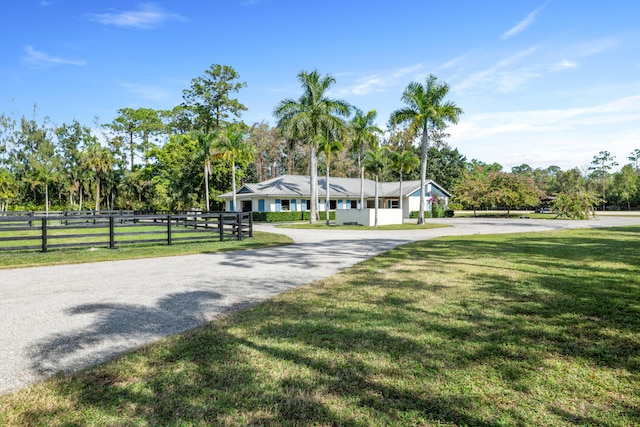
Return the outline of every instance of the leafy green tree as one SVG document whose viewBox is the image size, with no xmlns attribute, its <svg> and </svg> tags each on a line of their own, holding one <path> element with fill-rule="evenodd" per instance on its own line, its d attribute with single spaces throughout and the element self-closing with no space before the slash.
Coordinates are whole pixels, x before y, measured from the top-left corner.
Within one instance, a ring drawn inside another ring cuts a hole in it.
<svg viewBox="0 0 640 427">
<path fill-rule="evenodd" d="M 512 167 L 512 168 L 511 172 L 516 175 L 521 175 L 531 177 L 533 176 L 534 169 L 530 166 L 527 164 L 523 164 L 521 165 Z"/>
<path fill-rule="evenodd" d="M 309 149 L 309 160 L 311 209 L 310 222 L 315 223 L 318 217 L 317 166 L 317 156 L 319 137 L 328 133 L 332 134 L 339 138 L 343 138 L 347 130 L 347 126 L 344 120 L 350 113 L 351 106 L 343 100 L 334 99 L 327 96 L 327 92 L 336 80 L 330 75 L 322 76 L 315 70 L 310 73 L 305 71 L 298 74 L 298 79 L 303 89 L 303 93 L 298 100 L 288 98 L 281 101 L 274 110 L 274 115 L 278 121 L 278 127 L 291 139 L 304 142 Z"/>
<path fill-rule="evenodd" d="M 330 172 L 331 158 L 332 154 L 338 153 L 344 149 L 343 143 L 335 139 L 330 135 L 320 135 L 318 138 L 318 146 L 320 151 L 324 154 L 325 164 L 325 202 L 326 224 L 330 225 L 330 219 L 329 215 L 330 211 Z"/>
<path fill-rule="evenodd" d="M 68 193 L 70 206 L 78 205 L 80 210 L 82 203 L 82 194 L 83 188 L 82 181 L 87 179 L 86 175 L 83 170 L 81 153 L 83 149 L 91 144 L 96 143 L 97 139 L 92 133 L 90 128 L 82 125 L 75 119 L 71 124 L 64 124 L 56 128 L 55 133 L 62 155 L 62 159 L 61 166 L 64 173 L 63 179 Z"/>
<path fill-rule="evenodd" d="M 558 216 L 562 218 L 583 219 L 588 219 L 590 215 L 594 213 L 594 207 L 601 201 L 596 192 L 588 190 L 585 186 L 582 188 L 575 188 L 566 193 L 562 192 L 558 194 L 553 202 L 553 208 L 558 211 Z"/>
<path fill-rule="evenodd" d="M 8 210 L 8 206 L 11 201 L 15 198 L 16 194 L 16 182 L 14 177 L 9 170 L 4 168 L 0 167 L 0 212 Z"/>
<path fill-rule="evenodd" d="M 456 124 L 463 111 L 452 102 L 445 99 L 449 91 L 449 86 L 445 83 L 439 83 L 434 75 L 430 75 L 423 84 L 412 82 L 405 88 L 401 99 L 407 106 L 392 112 L 390 118 L 390 124 L 395 125 L 406 123 L 415 135 L 419 135 L 421 139 L 420 177 L 421 185 L 418 224 L 424 224 L 426 172 L 429 147 L 429 129 L 443 130 L 448 122 Z"/>
<path fill-rule="evenodd" d="M 374 207 L 375 211 L 374 216 L 374 226 L 378 227 L 379 223 L 378 219 L 379 201 L 379 188 L 378 190 L 379 177 L 383 172 L 388 162 L 387 153 L 388 149 L 385 145 L 381 147 L 375 147 L 369 150 L 364 153 L 363 163 L 365 170 L 373 176 L 375 181 L 374 202 Z"/>
<path fill-rule="evenodd" d="M 112 153 L 108 148 L 102 147 L 99 143 L 95 142 L 87 146 L 82 153 L 82 161 L 84 166 L 93 172 L 95 183 L 95 211 L 100 212 L 101 188 L 101 182 L 112 168 L 114 160 Z"/>
<path fill-rule="evenodd" d="M 635 149 L 629 154 L 628 158 L 633 164 L 633 166 L 636 172 L 640 172 L 640 149 Z"/>
<path fill-rule="evenodd" d="M 622 202 L 626 202 L 627 206 L 627 210 L 630 210 L 630 200 L 635 197 L 640 189 L 640 178 L 637 173 L 636 173 L 632 164 L 627 164 L 621 168 L 621 169 L 618 173 L 614 174 L 613 185 L 613 191 Z"/>
<path fill-rule="evenodd" d="M 162 146 L 152 150 L 150 167 L 153 186 L 153 205 L 166 209 L 175 210 L 183 210 L 195 206 L 200 198 L 200 194 L 203 188 L 202 159 L 198 152 L 198 139 L 191 134 L 179 134 L 172 134 L 168 141 Z M 219 172 L 212 164 L 211 175 Z"/>
<path fill-rule="evenodd" d="M 239 117 L 247 108 L 236 99 L 230 97 L 235 93 L 238 93 L 242 88 L 246 87 L 246 83 L 237 81 L 240 76 L 232 66 L 213 64 L 205 72 L 203 76 L 192 79 L 190 88 L 183 91 L 184 106 L 190 109 L 195 114 L 194 121 L 195 127 L 207 134 L 217 130 L 231 117 Z"/>
<path fill-rule="evenodd" d="M 609 171 L 618 164 L 615 160 L 615 156 L 612 156 L 609 151 L 600 151 L 593 159 L 589 168 L 592 172 L 592 177 L 601 181 L 603 208 L 606 201 L 606 183 L 609 176 Z"/>
<path fill-rule="evenodd" d="M 378 145 L 378 137 L 383 133 L 374 123 L 378 113 L 374 110 L 369 111 L 365 114 L 360 110 L 356 108 L 355 114 L 350 123 L 351 152 L 355 155 L 360 175 L 360 207 L 364 209 L 364 168 L 362 164 L 364 153 L 367 149 Z"/>
<path fill-rule="evenodd" d="M 488 174 L 489 186 L 486 200 L 497 206 L 505 206 L 507 210 L 506 216 L 509 216 L 510 210 L 516 207 L 532 207 L 537 206 L 544 195 L 542 191 L 538 189 L 532 178 L 523 175 L 501 172 L 492 172 Z"/>
<path fill-rule="evenodd" d="M 392 167 L 399 173 L 399 210 L 403 209 L 403 175 L 410 173 L 419 166 L 420 162 L 416 154 L 411 150 L 404 150 L 402 151 L 391 151 L 390 154 Z"/>
<path fill-rule="evenodd" d="M 465 207 L 471 207 L 474 212 L 474 218 L 476 215 L 476 210 L 480 208 L 488 202 L 488 196 L 490 185 L 488 174 L 481 166 L 477 166 L 470 170 L 466 170 L 459 181 L 454 185 L 453 189 L 454 199 Z"/>
<path fill-rule="evenodd" d="M 448 145 L 444 145 L 439 148 L 432 146 L 429 150 L 427 169 L 427 176 L 435 181 L 446 189 L 450 190 L 459 179 L 460 179 L 466 168 L 466 157 L 459 152 L 458 149 L 451 149 Z"/>
<path fill-rule="evenodd" d="M 235 124 L 233 125 L 228 125 L 223 129 L 218 132 L 214 146 L 214 157 L 223 161 L 230 166 L 232 195 L 233 207 L 235 211 L 239 211 L 236 194 L 236 181 L 237 167 L 243 167 L 253 160 L 254 147 L 248 143 L 246 139 L 247 133 L 243 126 Z"/>
</svg>

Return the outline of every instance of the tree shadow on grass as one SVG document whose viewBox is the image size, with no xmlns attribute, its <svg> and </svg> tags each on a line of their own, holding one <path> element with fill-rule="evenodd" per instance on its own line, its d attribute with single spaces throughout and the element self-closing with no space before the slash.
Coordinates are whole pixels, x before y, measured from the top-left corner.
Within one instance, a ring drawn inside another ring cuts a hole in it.
<svg viewBox="0 0 640 427">
<path fill-rule="evenodd" d="M 338 290 L 323 282 L 301 292 L 294 292 L 159 344 L 111 364 L 57 381 L 55 390 L 73 402 L 81 413 L 98 412 L 104 420 L 114 416 L 121 424 L 322 425 L 405 425 L 436 424 L 494 426 L 500 425 L 587 424 L 613 425 L 617 421 L 640 422 L 640 415 L 634 405 L 609 399 L 601 404 L 624 417 L 609 422 L 604 412 L 578 411 L 538 395 L 553 367 L 547 364 L 548 357 L 585 361 L 596 368 L 623 370 L 637 381 L 639 342 L 631 337 L 640 328 L 637 254 L 640 249 L 639 239 L 596 238 L 558 235 L 554 237 L 521 236 L 497 242 L 491 239 L 451 239 L 408 245 L 356 266 Z M 463 292 L 458 283 L 408 274 L 412 271 L 436 272 L 443 264 L 470 288 Z M 28 420 L 45 420 L 52 409 L 32 409 Z M 575 266 L 582 256 L 590 256 L 603 263 Z M 630 279 L 621 283 L 615 275 L 620 268 L 628 270 Z M 614 267 L 606 264 L 608 253 L 619 253 Z M 148 359 L 142 368 L 130 367 L 136 359 Z M 402 269 L 392 270 L 401 261 L 409 262 Z M 522 412 L 533 405 L 542 412 Z M 507 265 L 495 265 L 501 258 L 510 260 Z"/>
</svg>

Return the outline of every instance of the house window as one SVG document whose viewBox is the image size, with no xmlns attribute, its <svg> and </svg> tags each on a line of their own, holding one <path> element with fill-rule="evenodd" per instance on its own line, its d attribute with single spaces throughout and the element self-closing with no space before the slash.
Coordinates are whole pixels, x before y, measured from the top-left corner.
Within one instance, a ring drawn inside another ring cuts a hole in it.
<svg viewBox="0 0 640 427">
<path fill-rule="evenodd" d="M 330 210 L 335 210 L 337 205 L 336 200 L 330 200 Z"/>
<path fill-rule="evenodd" d="M 375 200 L 367 200 L 366 203 L 367 203 L 367 207 L 368 209 L 372 209 L 375 208 Z"/>
<path fill-rule="evenodd" d="M 281 211 L 290 211 L 290 200 L 286 199 L 282 199 L 284 200 L 281 200 Z"/>
<path fill-rule="evenodd" d="M 389 200 L 389 208 L 391 208 L 395 209 L 399 208 L 399 201 L 397 200 Z"/>
<path fill-rule="evenodd" d="M 243 201 L 242 202 L 242 212 L 251 212 L 252 210 L 252 201 L 250 200 L 245 200 Z"/>
<path fill-rule="evenodd" d="M 358 207 L 358 201 L 356 200 L 351 200 L 350 203 L 350 208 L 353 209 L 357 209 Z"/>
</svg>

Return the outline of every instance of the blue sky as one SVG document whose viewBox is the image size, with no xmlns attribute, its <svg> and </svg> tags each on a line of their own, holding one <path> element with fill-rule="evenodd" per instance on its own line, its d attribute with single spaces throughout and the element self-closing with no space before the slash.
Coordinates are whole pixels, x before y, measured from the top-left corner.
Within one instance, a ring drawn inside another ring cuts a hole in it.
<svg viewBox="0 0 640 427">
<path fill-rule="evenodd" d="M 410 81 L 423 81 L 431 73 L 451 86 L 449 98 L 465 111 L 458 125 L 449 127 L 450 143 L 470 159 L 501 163 L 507 170 L 524 162 L 534 167 L 585 167 L 600 150 L 608 150 L 624 165 L 630 152 L 640 146 L 640 2 L 633 0 L 593 1 L 567 0 L 349 1 L 260 0 L 216 1 L 192 0 L 144 2 L 124 1 L 27 0 L 4 2 L 0 8 L 0 114 L 31 116 L 34 102 L 38 104 L 38 118 L 49 116 L 56 125 L 76 119 L 91 127 L 96 116 L 102 124 L 112 121 L 119 107 L 169 109 L 182 102 L 182 92 L 213 63 L 233 66 L 247 85 L 237 96 L 249 109 L 241 118 L 248 123 L 273 120 L 271 113 L 279 100 L 300 95 L 296 74 L 302 70 L 333 74 L 337 81 L 331 95 L 344 99 L 363 110 L 377 109 L 379 126 L 384 127 L 392 110 L 402 107 L 401 93 Z"/>
</svg>

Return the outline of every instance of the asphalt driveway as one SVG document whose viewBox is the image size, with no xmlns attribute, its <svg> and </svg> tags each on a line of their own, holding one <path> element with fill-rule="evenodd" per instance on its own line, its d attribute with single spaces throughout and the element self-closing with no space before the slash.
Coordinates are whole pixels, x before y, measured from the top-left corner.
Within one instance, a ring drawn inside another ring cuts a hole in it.
<svg viewBox="0 0 640 427">
<path fill-rule="evenodd" d="M 256 225 L 256 229 L 289 235 L 297 243 L 289 246 L 266 249 L 139 260 L 4 270 L 0 271 L 0 394 L 40 380 L 60 371 L 69 372 L 108 360 L 119 354 L 160 338 L 196 327 L 232 309 L 244 307 L 295 287 L 326 277 L 379 253 L 409 242 L 442 236 L 537 231 L 584 227 L 601 227 L 640 224 L 640 217 L 603 217 L 588 221 L 560 221 L 521 219 L 486 219 L 456 218 L 437 220 L 454 226 L 449 228 L 397 231 L 345 230 L 303 230 L 275 228 L 271 225 Z"/>
</svg>

